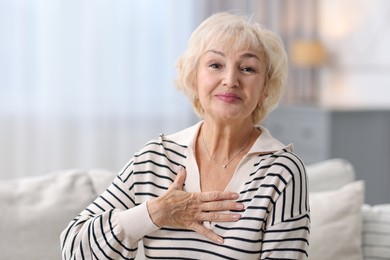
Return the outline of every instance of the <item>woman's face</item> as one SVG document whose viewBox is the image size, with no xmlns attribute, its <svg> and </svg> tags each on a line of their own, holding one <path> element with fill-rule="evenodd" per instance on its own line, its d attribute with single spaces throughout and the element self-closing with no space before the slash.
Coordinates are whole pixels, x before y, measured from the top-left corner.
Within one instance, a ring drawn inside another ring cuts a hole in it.
<svg viewBox="0 0 390 260">
<path fill-rule="evenodd" d="M 229 46 L 221 47 L 207 49 L 201 56 L 197 73 L 197 94 L 200 102 L 204 110 L 204 118 L 209 117 L 216 121 L 234 121 L 239 122 L 245 120 L 252 120 L 252 114 L 258 103 L 263 102 L 263 94 L 265 79 L 265 64 L 254 50 L 245 48 L 234 51 L 230 50 Z"/>
</svg>

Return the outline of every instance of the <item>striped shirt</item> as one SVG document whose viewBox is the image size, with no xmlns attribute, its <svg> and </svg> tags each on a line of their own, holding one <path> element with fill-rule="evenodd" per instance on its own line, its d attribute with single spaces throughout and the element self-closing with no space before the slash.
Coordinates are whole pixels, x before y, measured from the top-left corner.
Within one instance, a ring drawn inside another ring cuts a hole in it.
<svg viewBox="0 0 390 260">
<path fill-rule="evenodd" d="M 116 177 L 110 186 L 71 222 L 61 235 L 62 259 L 132 259 L 136 256 L 138 243 L 142 238 L 146 259 L 306 259 L 308 250 L 309 222 L 310 224 L 307 181 L 303 163 L 292 151 L 292 145 L 285 146 L 271 136 L 267 129 L 260 127 L 262 133 L 238 165 L 234 174 L 225 190 L 240 194 L 238 201 L 245 205 L 245 209 L 239 212 L 242 216 L 237 222 L 211 223 L 203 223 L 224 238 L 224 244 L 220 245 L 214 243 L 194 231 L 167 227 L 158 228 L 150 219 L 145 202 L 163 194 L 173 182 L 181 166 L 185 167 L 187 171 L 184 190 L 190 192 L 200 192 L 200 181 L 194 146 L 197 134 L 202 122 L 172 135 L 166 136 L 162 135 L 157 139 L 149 142 L 137 153 Z"/>
</svg>

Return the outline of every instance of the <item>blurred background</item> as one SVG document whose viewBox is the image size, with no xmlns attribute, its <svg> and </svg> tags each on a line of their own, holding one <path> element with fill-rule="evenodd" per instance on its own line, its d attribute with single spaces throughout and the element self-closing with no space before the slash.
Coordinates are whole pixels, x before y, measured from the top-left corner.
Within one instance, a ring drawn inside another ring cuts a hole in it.
<svg viewBox="0 0 390 260">
<path fill-rule="evenodd" d="M 385 0 L 251 0 L 236 1 L 220 0 L 166 0 L 162 1 L 106 0 L 0 0 L 0 179 L 8 179 L 46 174 L 56 170 L 75 168 L 87 169 L 98 168 L 119 171 L 141 146 L 160 133 L 171 134 L 198 121 L 186 97 L 174 88 L 175 61 L 185 48 L 190 34 L 203 19 L 218 11 L 232 11 L 250 15 L 255 20 L 281 35 L 290 57 L 290 71 L 287 91 L 279 109 L 272 113 L 265 123 L 278 138 L 285 142 L 293 142 L 299 155 L 309 164 L 336 157 L 348 159 L 355 166 L 359 178 L 367 181 L 368 203 L 390 202 L 390 52 L 388 48 L 390 44 L 390 2 Z"/>
</svg>

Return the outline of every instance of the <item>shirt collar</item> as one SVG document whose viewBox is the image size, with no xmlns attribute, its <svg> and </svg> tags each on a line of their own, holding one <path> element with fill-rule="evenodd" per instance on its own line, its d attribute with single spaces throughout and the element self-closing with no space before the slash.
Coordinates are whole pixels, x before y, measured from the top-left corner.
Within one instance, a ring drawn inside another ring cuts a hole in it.
<svg viewBox="0 0 390 260">
<path fill-rule="evenodd" d="M 255 126 L 261 130 L 261 135 L 257 139 L 248 153 L 266 153 L 275 152 L 284 149 L 291 151 L 293 148 L 293 144 L 285 145 L 275 138 L 270 134 L 269 130 L 262 126 Z M 165 136 L 165 139 L 167 139 L 184 146 L 191 147 L 193 150 L 195 146 L 195 141 L 203 121 L 201 121 L 196 124 L 190 127 L 173 134 Z"/>
</svg>

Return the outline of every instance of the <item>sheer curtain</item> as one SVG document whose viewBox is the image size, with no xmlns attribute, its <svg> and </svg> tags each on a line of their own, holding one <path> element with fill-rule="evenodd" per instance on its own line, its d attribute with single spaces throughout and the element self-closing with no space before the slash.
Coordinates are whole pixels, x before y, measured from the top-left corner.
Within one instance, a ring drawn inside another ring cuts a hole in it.
<svg viewBox="0 0 390 260">
<path fill-rule="evenodd" d="M 140 1 L 124 0 L 113 1 L 105 0 L 0 0 L 0 179 L 44 174 L 57 170 L 73 168 L 103 168 L 115 171 L 119 170 L 143 144 L 161 132 L 170 133 L 190 125 L 197 120 L 185 96 L 176 90 L 173 83 L 175 76 L 174 62 L 186 46 L 187 40 L 195 26 L 193 9 L 195 1 L 167 0 L 163 1 L 145 0 Z"/>
</svg>

